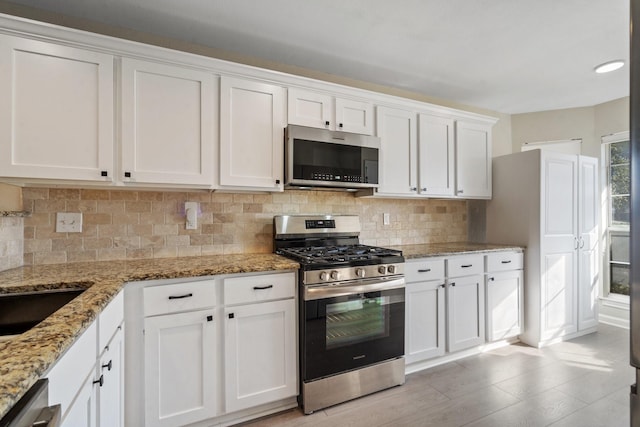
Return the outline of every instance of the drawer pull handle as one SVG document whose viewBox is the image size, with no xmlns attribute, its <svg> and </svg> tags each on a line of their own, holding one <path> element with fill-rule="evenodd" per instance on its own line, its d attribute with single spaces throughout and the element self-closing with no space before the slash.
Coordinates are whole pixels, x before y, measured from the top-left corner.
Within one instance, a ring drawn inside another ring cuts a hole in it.
<svg viewBox="0 0 640 427">
<path fill-rule="evenodd" d="M 168 298 L 169 300 L 178 299 L 188 298 L 193 296 L 192 292 L 187 294 L 175 296 L 169 296 Z"/>
<path fill-rule="evenodd" d="M 507 264 L 511 263 L 511 260 L 502 260 L 501 263 L 503 264 Z"/>
<path fill-rule="evenodd" d="M 419 269 L 418 272 L 421 273 L 426 273 L 431 271 L 431 269 L 429 268 L 425 269 Z"/>
<path fill-rule="evenodd" d="M 267 285 L 265 286 L 254 286 L 253 289 L 256 290 L 264 290 L 273 288 L 273 285 Z"/>
<path fill-rule="evenodd" d="M 465 265 L 461 265 L 461 268 L 468 268 L 473 266 L 473 264 L 469 264 Z"/>
<path fill-rule="evenodd" d="M 104 383 L 104 377 L 102 374 L 99 379 L 92 382 L 94 384 L 99 384 L 100 387 L 102 387 Z"/>
</svg>

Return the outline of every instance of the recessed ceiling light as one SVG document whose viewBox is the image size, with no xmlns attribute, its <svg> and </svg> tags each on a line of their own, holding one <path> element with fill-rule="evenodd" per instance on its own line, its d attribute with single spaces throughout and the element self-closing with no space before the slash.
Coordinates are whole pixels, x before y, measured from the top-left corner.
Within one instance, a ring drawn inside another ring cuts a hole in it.
<svg viewBox="0 0 640 427">
<path fill-rule="evenodd" d="M 599 65 L 594 68 L 595 72 L 598 73 L 605 73 L 613 71 L 618 69 L 624 66 L 624 61 L 622 60 L 613 60 L 615 61 L 610 61 Z"/>
</svg>

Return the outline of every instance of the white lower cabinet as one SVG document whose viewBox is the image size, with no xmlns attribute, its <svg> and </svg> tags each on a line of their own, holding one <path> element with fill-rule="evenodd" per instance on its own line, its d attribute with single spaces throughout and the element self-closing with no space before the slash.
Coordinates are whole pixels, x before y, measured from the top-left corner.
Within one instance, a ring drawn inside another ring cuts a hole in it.
<svg viewBox="0 0 640 427">
<path fill-rule="evenodd" d="M 281 273 L 228 275 L 178 281 L 159 281 L 138 282 L 127 285 L 128 298 L 126 306 L 128 357 L 126 425 L 153 426 L 213 425 L 228 424 L 264 415 L 272 411 L 290 408 L 298 392 L 297 380 L 296 276 L 294 272 Z"/>
<path fill-rule="evenodd" d="M 50 370 L 46 376 L 49 380 L 49 405 L 61 404 L 62 427 L 116 427 L 124 425 L 124 354 L 123 327 L 123 304 L 124 296 L 121 291 L 100 315 L 67 351 L 64 355 Z M 102 341 L 108 344 L 102 346 Z"/>
<path fill-rule="evenodd" d="M 225 395 L 226 411 L 231 412 L 248 408 L 292 396 L 297 395 L 295 321 L 295 303 L 292 299 L 225 308 Z"/>
<path fill-rule="evenodd" d="M 407 364 L 445 355 L 445 291 L 444 278 L 440 281 L 429 281 L 414 283 L 406 283 L 406 300 L 405 359 Z"/>
<path fill-rule="evenodd" d="M 485 339 L 485 320 L 484 277 L 480 275 L 469 276 L 447 279 L 447 348 L 450 353 L 483 344 Z"/>
<path fill-rule="evenodd" d="M 512 271 L 488 274 L 486 285 L 486 300 L 487 320 L 486 324 L 487 340 L 490 342 L 513 337 L 520 334 L 522 326 L 522 322 L 521 318 L 523 298 L 522 294 L 523 288 L 523 274 L 522 270 L 514 270 Z"/>
<path fill-rule="evenodd" d="M 406 275 L 405 336 L 405 361 L 409 365 L 483 345 L 485 341 L 492 342 L 516 337 L 522 332 L 523 304 L 523 253 L 519 251 L 500 251 L 487 254 L 469 254 L 408 260 L 405 266 Z"/>
<path fill-rule="evenodd" d="M 179 426 L 213 417 L 217 414 L 214 380 L 215 376 L 216 336 L 213 319 L 213 308 L 185 313 L 171 314 L 146 318 L 144 323 L 145 337 L 145 413 L 146 426 Z"/>
<path fill-rule="evenodd" d="M 486 325 L 487 341 L 491 342 L 511 338 L 517 336 L 522 332 L 523 316 L 523 252 L 509 251 L 488 253 L 485 258 L 486 264 Z"/>
</svg>

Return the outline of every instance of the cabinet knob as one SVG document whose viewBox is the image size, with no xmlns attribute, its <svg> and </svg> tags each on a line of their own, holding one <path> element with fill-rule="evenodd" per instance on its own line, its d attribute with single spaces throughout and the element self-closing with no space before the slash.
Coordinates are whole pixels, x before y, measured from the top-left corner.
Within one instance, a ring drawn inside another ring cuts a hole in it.
<svg viewBox="0 0 640 427">
<path fill-rule="evenodd" d="M 108 177 L 108 171 L 101 171 L 101 177 Z"/>
<path fill-rule="evenodd" d="M 410 187 L 410 191 L 417 191 L 417 187 Z"/>
<path fill-rule="evenodd" d="M 278 179 L 275 180 L 276 185 L 279 185 L 280 184 L 280 180 Z"/>
<path fill-rule="evenodd" d="M 325 121 L 325 126 L 329 126 L 330 125 L 330 121 Z"/>
<path fill-rule="evenodd" d="M 463 194 L 463 190 L 461 189 L 462 190 L 457 190 L 457 194 Z"/>
<path fill-rule="evenodd" d="M 99 379 L 92 382 L 94 384 L 99 384 L 100 387 L 102 387 L 104 383 L 104 377 L 102 374 Z"/>
<path fill-rule="evenodd" d="M 213 321 L 213 317 L 212 315 L 208 315 L 206 318 L 208 322 L 209 322 Z"/>
<path fill-rule="evenodd" d="M 453 282 L 449 284 L 451 285 L 449 286 L 455 287 L 456 286 L 455 282 Z"/>
<path fill-rule="evenodd" d="M 234 313 L 229 313 L 228 316 L 229 319 L 234 319 L 235 316 Z"/>
<path fill-rule="evenodd" d="M 437 287 L 444 289 L 446 286 L 445 284 L 442 284 Z"/>
<path fill-rule="evenodd" d="M 491 281 L 495 281 L 495 277 L 490 277 L 489 280 Z"/>
<path fill-rule="evenodd" d="M 427 190 L 427 188 L 423 188 L 425 187 L 421 188 L 422 193 L 423 192 L 426 192 Z"/>
<path fill-rule="evenodd" d="M 102 364 L 101 367 L 103 368 L 107 368 L 108 371 L 111 371 L 112 367 L 112 360 L 111 360 L 106 364 Z"/>
<path fill-rule="evenodd" d="M 130 178 L 131 176 L 131 172 L 124 172 L 125 179 L 126 178 Z"/>
<path fill-rule="evenodd" d="M 343 123 L 339 123 L 339 128 L 343 128 Z"/>
</svg>

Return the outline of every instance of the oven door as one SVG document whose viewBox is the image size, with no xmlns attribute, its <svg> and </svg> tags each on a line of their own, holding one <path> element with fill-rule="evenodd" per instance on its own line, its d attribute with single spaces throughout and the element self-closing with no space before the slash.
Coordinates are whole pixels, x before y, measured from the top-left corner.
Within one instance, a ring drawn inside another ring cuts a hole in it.
<svg viewBox="0 0 640 427">
<path fill-rule="evenodd" d="M 405 292 L 404 278 L 387 282 L 357 281 L 348 286 L 329 286 L 324 294 L 337 294 L 304 301 L 303 344 L 302 376 L 304 381 L 309 381 L 403 356 L 404 351 Z M 355 291 L 349 292 L 349 287 Z"/>
</svg>

